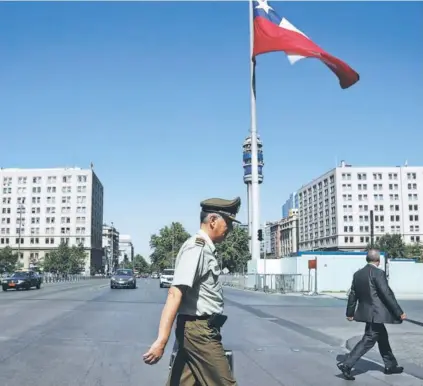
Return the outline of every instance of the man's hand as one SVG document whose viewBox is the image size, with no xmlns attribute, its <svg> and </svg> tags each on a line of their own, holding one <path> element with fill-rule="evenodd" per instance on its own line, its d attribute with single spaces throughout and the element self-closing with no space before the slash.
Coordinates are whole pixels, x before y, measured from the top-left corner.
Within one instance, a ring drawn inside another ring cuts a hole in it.
<svg viewBox="0 0 423 386">
<path fill-rule="evenodd" d="M 352 317 L 347 317 L 347 320 L 351 322 L 351 320 L 352 322 L 354 318 Z"/>
<path fill-rule="evenodd" d="M 404 312 L 400 317 L 401 320 L 405 320 L 407 317 L 407 316 Z"/>
<path fill-rule="evenodd" d="M 159 361 L 162 357 L 164 352 L 165 346 L 164 344 L 157 340 L 152 344 L 152 345 L 148 351 L 148 352 L 143 355 L 143 359 L 145 364 L 153 365 L 159 362 Z"/>
</svg>

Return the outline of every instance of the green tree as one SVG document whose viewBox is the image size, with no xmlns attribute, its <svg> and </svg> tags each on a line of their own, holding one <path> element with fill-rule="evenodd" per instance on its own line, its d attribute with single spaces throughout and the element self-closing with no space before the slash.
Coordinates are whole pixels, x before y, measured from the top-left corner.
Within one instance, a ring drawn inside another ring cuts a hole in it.
<svg viewBox="0 0 423 386">
<path fill-rule="evenodd" d="M 421 260 L 423 260 L 423 249 L 422 245 L 418 243 L 413 243 L 415 244 L 407 244 L 405 247 L 405 257 L 410 258 L 417 258 Z"/>
<path fill-rule="evenodd" d="M 76 245 L 78 246 L 73 246 L 69 249 L 69 253 L 67 261 L 65 259 L 65 268 L 67 273 L 72 274 L 77 274 L 81 273 L 84 269 L 86 264 L 87 254 L 83 244 Z"/>
<path fill-rule="evenodd" d="M 44 258 L 42 265 L 45 272 L 56 273 L 66 273 L 66 264 L 65 262 L 68 257 L 70 253 L 70 249 L 67 243 L 62 242 L 57 249 L 53 250 L 47 255 Z"/>
<path fill-rule="evenodd" d="M 230 232 L 224 241 L 216 245 L 216 248 L 218 259 L 221 259 L 222 268 L 227 268 L 231 272 L 241 272 L 247 268 L 247 263 L 250 258 L 249 245 L 249 239 L 248 232 L 244 229 L 238 226 L 235 226 L 232 232 Z"/>
<path fill-rule="evenodd" d="M 0 250 L 0 272 L 8 272 L 8 273 L 12 272 L 16 270 L 20 264 L 18 262 L 18 254 L 13 252 L 13 250 L 8 246 Z"/>
<path fill-rule="evenodd" d="M 150 272 L 150 266 L 142 255 L 138 254 L 134 257 L 134 266 L 137 271 L 141 272 L 146 273 Z"/>
<path fill-rule="evenodd" d="M 374 244 L 374 248 L 378 249 L 381 251 L 386 253 L 389 258 L 400 258 L 406 256 L 406 247 L 404 243 L 400 234 L 385 234 Z M 370 249 L 370 245 L 368 245 L 366 250 Z"/>
<path fill-rule="evenodd" d="M 150 243 L 150 247 L 154 252 L 150 255 L 150 259 L 155 270 L 162 270 L 166 268 L 173 267 L 176 256 L 180 248 L 183 244 L 190 236 L 181 223 L 177 222 L 172 222 L 171 226 L 166 226 L 159 231 L 158 235 L 155 234 L 151 236 Z"/>
<path fill-rule="evenodd" d="M 53 273 L 57 273 L 60 271 L 59 264 L 59 260 L 57 250 L 54 250 L 45 255 L 43 260 L 41 264 L 42 270 L 45 272 Z"/>
<path fill-rule="evenodd" d="M 61 243 L 57 249 L 52 251 L 45 257 L 42 265 L 45 272 L 58 273 L 78 274 L 84 269 L 86 261 L 87 255 L 83 245 L 81 244 L 75 246 L 69 247 L 68 243 Z"/>
</svg>

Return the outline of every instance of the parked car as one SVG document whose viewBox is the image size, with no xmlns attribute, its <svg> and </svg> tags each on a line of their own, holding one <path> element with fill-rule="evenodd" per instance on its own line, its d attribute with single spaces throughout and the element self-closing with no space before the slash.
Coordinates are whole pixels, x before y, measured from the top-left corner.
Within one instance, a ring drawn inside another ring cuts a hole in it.
<svg viewBox="0 0 423 386">
<path fill-rule="evenodd" d="M 112 289 L 119 288 L 130 288 L 135 289 L 136 287 L 136 277 L 134 273 L 131 269 L 118 269 L 111 278 L 110 284 L 110 288 Z"/>
<path fill-rule="evenodd" d="M 15 290 L 22 289 L 28 290 L 34 287 L 40 290 L 42 282 L 42 277 L 37 273 L 32 271 L 26 272 L 21 272 L 19 271 L 14 273 L 10 276 L 2 280 L 2 288 L 4 292 L 10 289 L 17 289 Z"/>
<path fill-rule="evenodd" d="M 172 285 L 174 274 L 174 269 L 164 269 L 161 275 L 160 276 L 160 288 L 169 287 Z"/>
</svg>

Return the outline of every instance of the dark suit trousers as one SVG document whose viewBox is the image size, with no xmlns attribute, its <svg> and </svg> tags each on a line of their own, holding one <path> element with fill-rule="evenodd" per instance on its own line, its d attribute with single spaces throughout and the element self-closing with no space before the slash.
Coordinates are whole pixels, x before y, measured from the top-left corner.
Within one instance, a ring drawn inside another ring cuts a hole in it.
<svg viewBox="0 0 423 386">
<path fill-rule="evenodd" d="M 344 362 L 345 365 L 351 368 L 354 367 L 355 363 L 372 348 L 378 342 L 378 347 L 386 368 L 390 368 L 398 365 L 397 361 L 390 346 L 388 334 L 384 324 L 376 323 L 370 323 L 366 323 L 365 332 L 362 339 L 358 342 Z"/>
</svg>

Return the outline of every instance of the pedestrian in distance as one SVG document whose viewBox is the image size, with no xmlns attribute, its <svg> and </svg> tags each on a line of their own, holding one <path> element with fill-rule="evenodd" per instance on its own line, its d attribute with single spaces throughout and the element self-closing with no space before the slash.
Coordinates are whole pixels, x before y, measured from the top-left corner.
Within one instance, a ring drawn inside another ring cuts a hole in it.
<svg viewBox="0 0 423 386">
<path fill-rule="evenodd" d="M 219 264 L 215 254 L 216 249 L 215 244 L 223 241 L 233 227 L 233 222 L 237 222 L 236 217 L 242 201 L 238 197 L 233 200 L 214 198 L 201 202 L 200 230 L 183 244 L 176 259 L 174 277 L 161 317 L 158 335 L 157 339 L 143 357 L 145 363 L 152 365 L 158 362 L 162 357 L 171 332 L 174 321 L 177 316 L 175 333 L 178 349 L 169 376 L 166 386 L 237 386 L 222 344 L 221 328 L 228 317 L 222 313 L 224 304 L 222 286 L 219 280 L 220 270 Z"/>
<path fill-rule="evenodd" d="M 377 344 L 385 366 L 384 373 L 387 375 L 403 373 L 403 367 L 399 366 L 391 348 L 388 335 L 385 324 L 399 324 L 406 319 L 406 315 L 401 308 L 398 303 L 393 292 L 389 286 L 385 272 L 378 268 L 380 264 L 380 252 L 375 249 L 369 249 L 366 259 L 368 264 L 354 274 L 351 288 L 347 304 L 346 315 L 348 321 L 365 322 L 365 332 L 362 339 L 359 341 L 344 361 L 336 364 L 346 380 L 353 380 L 356 378 L 350 372 L 358 360 Z"/>
</svg>

